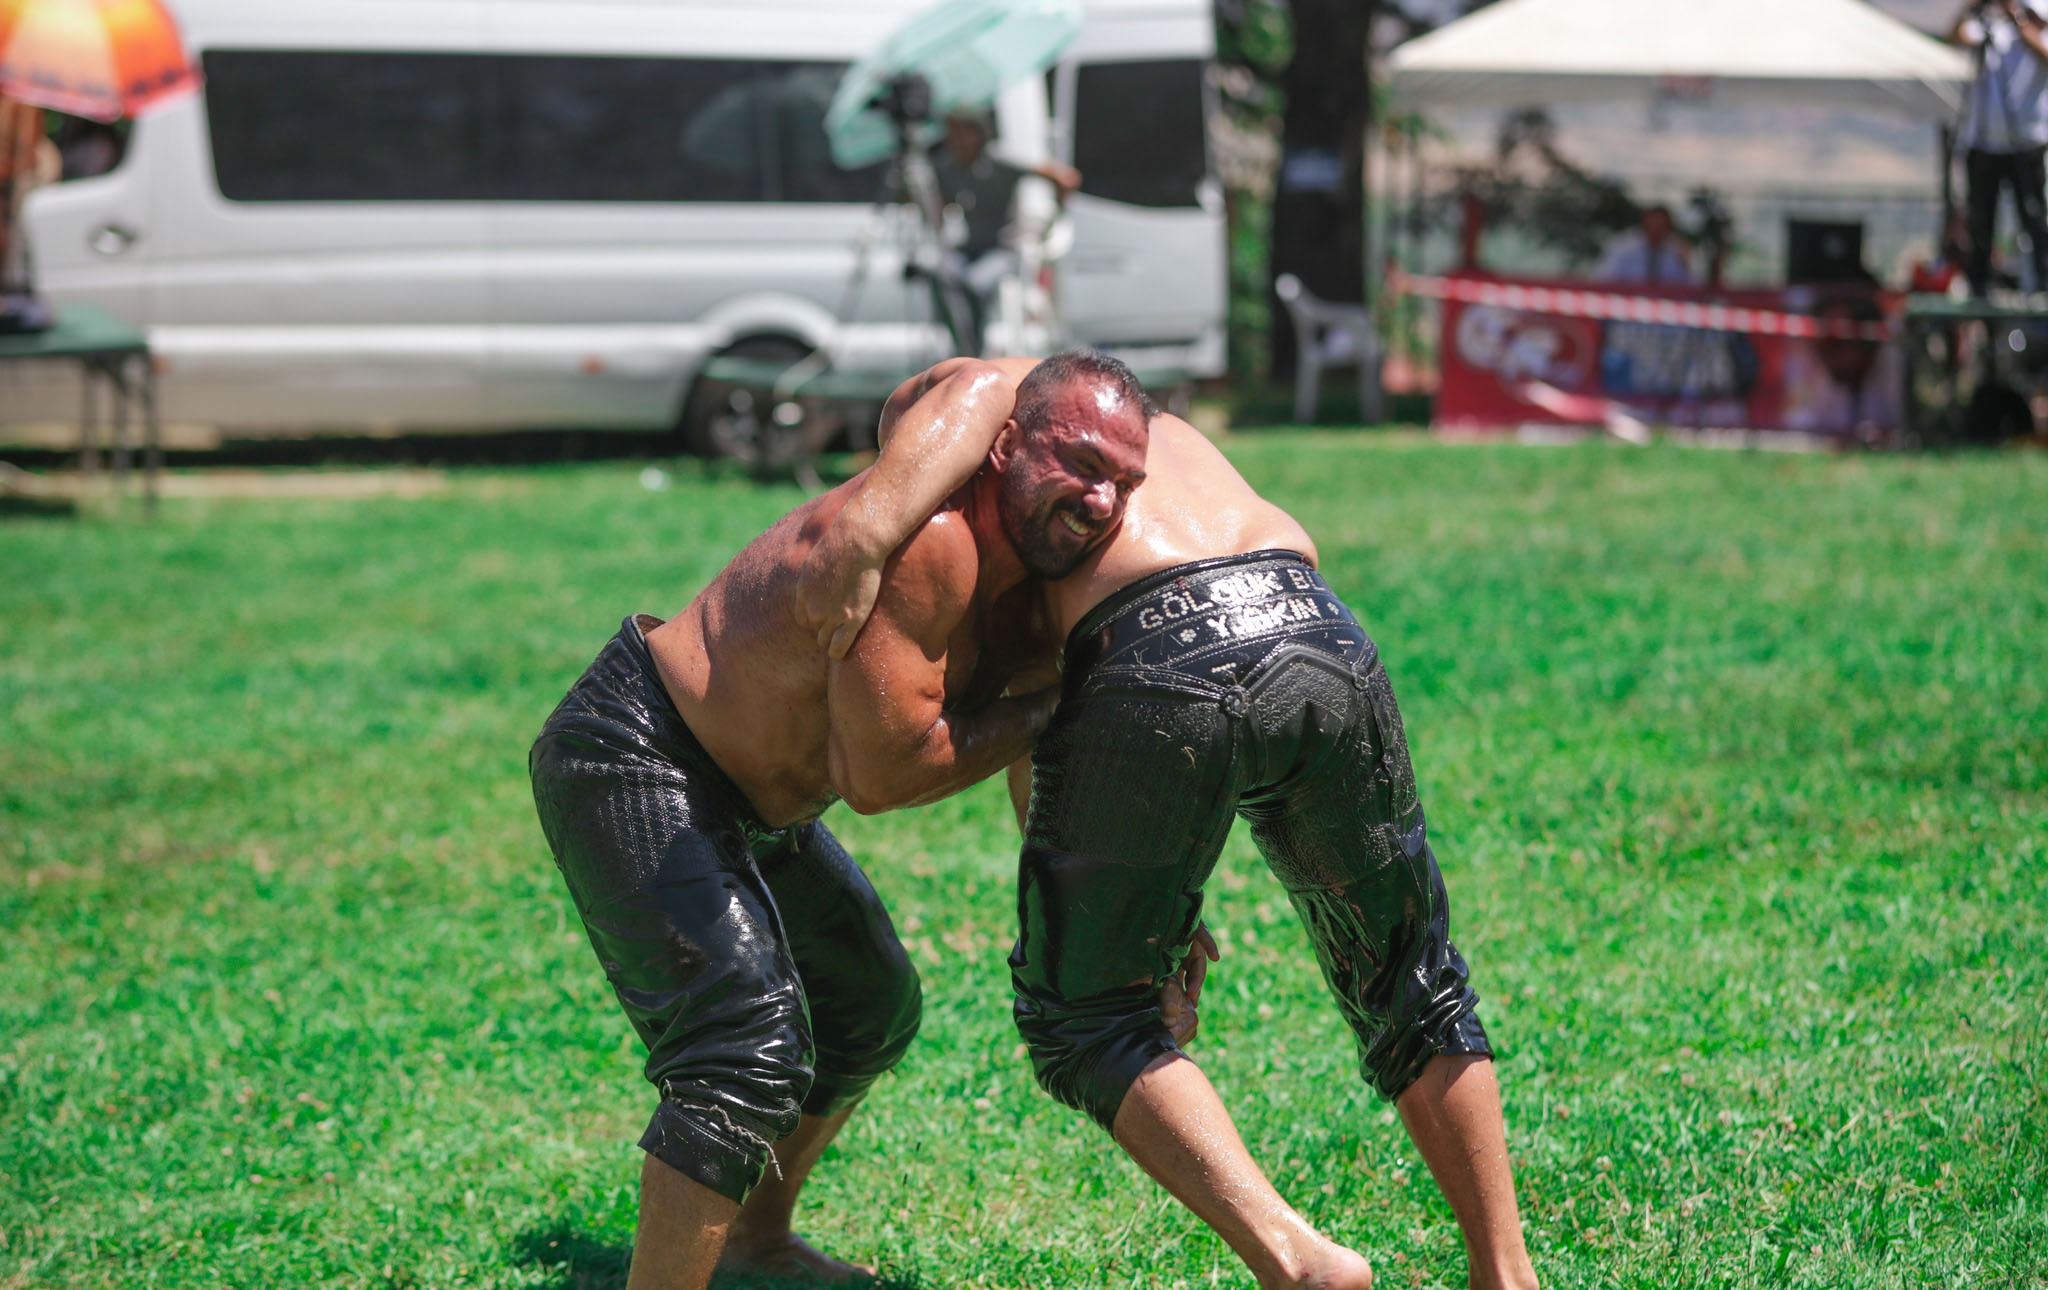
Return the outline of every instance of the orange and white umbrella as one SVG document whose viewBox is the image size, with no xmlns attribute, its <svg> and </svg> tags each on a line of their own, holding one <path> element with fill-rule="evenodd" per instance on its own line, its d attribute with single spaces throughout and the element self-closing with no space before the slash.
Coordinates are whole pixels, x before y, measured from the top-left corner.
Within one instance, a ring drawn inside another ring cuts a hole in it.
<svg viewBox="0 0 2048 1290">
<path fill-rule="evenodd" d="M 0 0 L 0 96 L 66 113 L 107 121 L 134 115 L 162 99 L 197 86 L 200 76 L 186 55 L 173 19 L 159 0 Z"/>
</svg>

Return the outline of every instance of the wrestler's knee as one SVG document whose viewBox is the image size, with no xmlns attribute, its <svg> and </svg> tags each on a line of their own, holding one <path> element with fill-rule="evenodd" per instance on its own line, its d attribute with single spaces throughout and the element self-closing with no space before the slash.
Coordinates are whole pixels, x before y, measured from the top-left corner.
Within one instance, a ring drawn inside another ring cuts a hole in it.
<svg viewBox="0 0 2048 1290">
<path fill-rule="evenodd" d="M 1423 1015 L 1390 1024 L 1373 1036 L 1360 1035 L 1361 1067 L 1366 1080 L 1388 1101 L 1395 1101 L 1420 1078 L 1427 1065 L 1438 1056 L 1492 1056 L 1493 1049 L 1475 1010 L 1478 998 L 1468 989 L 1431 998 Z"/>
<path fill-rule="evenodd" d="M 1447 901 L 1432 864 L 1418 891 L 1375 917 L 1374 903 L 1357 890 L 1296 891 L 1291 895 L 1303 918 L 1327 982 L 1357 1040 L 1362 1076 L 1389 1101 L 1401 1095 L 1436 1054 L 1483 1054 L 1492 1052 L 1475 1011 L 1479 999 L 1468 983 L 1469 969 L 1448 935 Z"/>
<path fill-rule="evenodd" d="M 664 1095 L 639 1142 L 641 1149 L 684 1176 L 742 1205 L 765 1172 L 773 1141 L 795 1129 L 798 1117 L 793 1103 L 788 1114 L 788 1129 L 777 1132 L 778 1125 L 736 1113 L 727 1103 Z"/>
<path fill-rule="evenodd" d="M 1109 861 L 1032 845 L 1024 849 L 1020 871 L 1020 935 L 1010 959 L 1015 996 L 1014 1019 L 1027 1045 L 1039 1083 L 1059 1101 L 1082 1110 L 1108 1129 L 1131 1083 L 1152 1060 L 1176 1047 L 1161 1017 L 1157 983 L 1173 971 L 1200 917 L 1199 884 L 1171 865 Z"/>
<path fill-rule="evenodd" d="M 1015 1022 L 1025 1042 L 1040 1086 L 1058 1101 L 1086 1113 L 1107 1131 L 1132 1083 L 1155 1058 L 1177 1048 L 1161 1017 L 1157 991 L 1149 986 L 1121 990 L 1077 1005 L 1051 992 L 1033 989 L 1018 981 L 1013 1013 Z"/>
<path fill-rule="evenodd" d="M 891 937 L 854 966 L 851 978 L 838 981 L 830 1005 L 813 1000 L 813 1030 L 817 1051 L 815 1082 L 802 1108 L 807 1115 L 830 1115 L 859 1101 L 876 1081 L 901 1061 L 919 1031 L 922 1012 L 921 982 L 902 946 Z"/>
<path fill-rule="evenodd" d="M 761 1177 L 774 1142 L 794 1131 L 813 1082 L 813 1047 L 800 995 L 792 984 L 746 1000 L 715 1018 L 700 1015 L 670 1028 L 651 1048 L 645 1074 L 661 1093 L 661 1101 L 641 1141 L 642 1148 L 681 1173 L 740 1203 Z"/>
<path fill-rule="evenodd" d="M 1394 980 L 1389 993 L 1385 1039 L 1379 1043 L 1360 1043 L 1368 1076 L 1386 1099 L 1393 1100 L 1419 1077 L 1426 1064 L 1437 1055 L 1491 1055 L 1492 1049 L 1476 1012 L 1480 998 L 1469 985 L 1470 969 L 1449 935 L 1449 903 L 1441 875 L 1425 846 L 1420 881 L 1429 893 L 1427 917 L 1413 916 L 1389 942 L 1395 947 Z"/>
<path fill-rule="evenodd" d="M 616 907 L 599 908 L 591 921 L 618 998 L 649 1045 L 645 1073 L 663 1097 L 643 1145 L 671 1167 L 737 1200 L 758 1180 L 771 1144 L 795 1130 L 814 1077 L 815 1045 L 803 989 L 794 965 L 776 935 L 772 907 L 743 869 L 717 867 L 699 862 L 668 866 L 670 881 Z"/>
<path fill-rule="evenodd" d="M 922 1012 L 921 980 L 902 946 L 892 940 L 873 954 L 855 985 L 860 1001 L 853 1009 L 848 1025 L 829 1027 L 836 1048 L 879 1074 L 899 1062 L 918 1033 Z M 814 1027 L 822 1038 L 829 1028 L 814 1018 Z"/>
</svg>

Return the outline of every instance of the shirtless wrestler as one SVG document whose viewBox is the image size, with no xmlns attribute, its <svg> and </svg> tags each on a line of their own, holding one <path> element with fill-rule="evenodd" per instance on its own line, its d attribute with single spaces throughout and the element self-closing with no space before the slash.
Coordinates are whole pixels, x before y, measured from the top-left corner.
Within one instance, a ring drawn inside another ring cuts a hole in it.
<svg viewBox="0 0 2048 1290">
<path fill-rule="evenodd" d="M 1041 1083 L 1058 1098 L 1091 1114 L 1149 1172 L 1229 1242 L 1264 1286 L 1365 1287 L 1371 1279 L 1365 1258 L 1319 1234 L 1283 1201 L 1252 1160 L 1212 1087 L 1161 1022 L 1161 990 L 1192 943 L 1214 952 L 1200 923 L 1201 890 L 1238 813 L 1305 923 L 1328 984 L 1356 1037 L 1363 1076 L 1394 1104 L 1462 1225 L 1473 1287 L 1533 1287 L 1506 1149 L 1497 1082 L 1464 962 L 1448 938 L 1447 897 L 1427 839 L 1398 711 L 1375 645 L 1317 574 L 1315 545 L 1292 517 L 1258 496 L 1211 443 L 1175 416 L 1152 419 L 1145 487 L 1132 497 L 1119 530 L 1068 577 L 1043 588 L 1052 626 L 1065 636 L 1063 703 L 1012 789 L 1024 818 L 1019 939 L 1011 957 L 1018 1019 Z M 837 650 L 860 633 L 865 569 L 951 485 L 980 466 L 971 439 L 932 434 L 903 418 L 868 476 L 904 510 L 855 503 L 816 551 L 802 591 L 804 615 Z M 897 408 L 954 370 L 944 363 L 897 391 Z M 1033 370 L 1032 360 L 998 360 L 1014 380 Z M 1199 994 L 1200 973 L 1187 973 L 1187 994 Z M 925 492 L 890 483 L 916 475 Z"/>
<path fill-rule="evenodd" d="M 1017 664 L 1052 652 L 1030 576 L 1063 574 L 1113 529 L 1142 473 L 1150 403 L 1127 371 L 1101 366 L 1032 384 L 1033 416 L 1011 420 L 1015 385 L 992 367 L 961 363 L 901 413 L 901 431 L 920 440 L 994 442 L 989 458 L 1007 467 L 962 484 L 882 562 L 873 618 L 844 658 L 829 658 L 797 616 L 798 575 L 815 543 L 863 483 L 854 480 L 796 509 L 748 546 L 672 621 L 634 614 L 550 716 L 529 757 L 539 817 L 608 980 L 648 1052 L 645 1073 L 661 1095 L 647 1132 L 630 1288 L 704 1287 L 718 1262 L 832 1282 L 866 1272 L 813 1251 L 790 1232 L 791 1209 L 810 1168 L 870 1085 L 902 1056 L 919 1024 L 919 983 L 873 888 L 816 816 L 837 798 L 864 814 L 931 801 L 986 777 L 1022 756 L 1053 713 L 1055 691 L 1004 695 L 1025 684 Z"/>
</svg>

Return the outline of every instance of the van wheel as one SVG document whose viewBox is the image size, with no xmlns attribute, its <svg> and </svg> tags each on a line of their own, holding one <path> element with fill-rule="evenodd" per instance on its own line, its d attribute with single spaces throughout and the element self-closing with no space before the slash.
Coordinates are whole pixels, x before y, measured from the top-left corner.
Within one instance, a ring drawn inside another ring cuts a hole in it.
<svg viewBox="0 0 2048 1290">
<path fill-rule="evenodd" d="M 683 451 L 705 458 L 732 457 L 760 468 L 767 446 L 765 435 L 771 410 L 756 392 L 727 382 L 698 377 L 685 401 L 677 430 Z M 742 338 L 716 355 L 791 362 L 798 361 L 812 352 L 810 347 L 788 336 L 766 335 Z"/>
</svg>

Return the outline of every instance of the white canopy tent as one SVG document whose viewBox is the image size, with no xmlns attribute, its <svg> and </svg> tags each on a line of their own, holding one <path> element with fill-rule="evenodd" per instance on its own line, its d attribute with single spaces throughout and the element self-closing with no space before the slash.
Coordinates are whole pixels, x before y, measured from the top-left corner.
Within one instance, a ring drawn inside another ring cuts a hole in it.
<svg viewBox="0 0 2048 1290">
<path fill-rule="evenodd" d="M 1965 54 L 1858 0 L 1503 0 L 1396 49 L 1388 59 L 1394 103 L 1399 108 L 1505 107 L 1678 98 L 1688 101 L 1817 105 L 1879 109 L 1939 120 L 1955 115 L 1974 73 L 1973 60 Z"/>
</svg>

